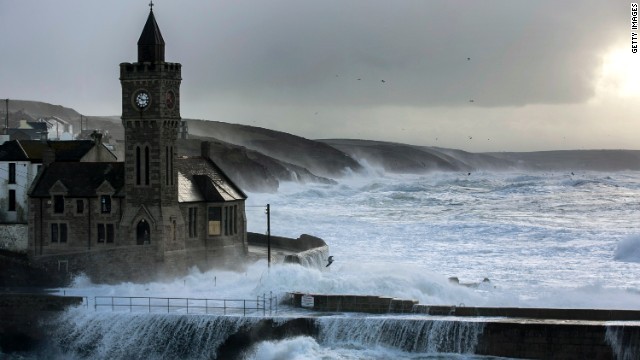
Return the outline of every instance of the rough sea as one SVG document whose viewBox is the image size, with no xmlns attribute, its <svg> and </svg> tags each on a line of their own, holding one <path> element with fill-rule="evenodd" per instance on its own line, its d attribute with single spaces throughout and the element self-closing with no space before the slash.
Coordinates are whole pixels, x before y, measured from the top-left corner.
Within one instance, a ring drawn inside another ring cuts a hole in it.
<svg viewBox="0 0 640 360">
<path fill-rule="evenodd" d="M 422 304 L 444 305 L 622 309 L 640 309 L 640 172 L 514 173 L 477 172 L 471 173 L 433 173 L 421 175 L 392 175 L 372 170 L 366 175 L 348 175 L 336 185 L 283 184 L 276 194 L 249 194 L 247 205 L 248 231 L 266 233 L 265 204 L 271 204 L 271 234 L 292 237 L 305 233 L 324 238 L 335 261 L 330 267 L 305 268 L 295 265 L 274 265 L 269 272 L 265 261 L 259 261 L 240 273 L 215 270 L 203 273 L 194 269 L 189 276 L 171 281 L 146 284 L 95 285 L 80 276 L 71 288 L 59 290 L 68 295 L 94 296 L 98 295 L 218 298 L 255 298 L 265 293 L 283 296 L 287 292 L 382 295 L 417 300 Z M 423 343 L 407 345 L 397 331 L 405 331 L 401 316 L 388 316 L 386 329 L 366 316 L 345 315 L 321 318 L 321 335 L 316 338 L 301 336 L 278 341 L 261 341 L 246 355 L 246 359 L 402 359 L 483 358 L 472 354 L 473 338 L 478 330 L 472 321 L 457 325 L 460 338 L 438 345 L 448 331 L 433 325 Z M 178 333 L 203 331 L 223 334 L 252 319 L 195 315 L 179 323 L 175 315 L 108 313 L 75 309 L 69 311 L 60 322 L 59 342 L 65 343 L 60 358 L 163 358 L 162 346 L 180 340 Z M 190 344 L 189 358 L 210 358 L 222 339 L 209 335 Z M 461 283 L 481 283 L 476 287 L 459 286 L 448 280 L 456 276 Z M 281 308 L 280 315 L 295 311 Z"/>
</svg>

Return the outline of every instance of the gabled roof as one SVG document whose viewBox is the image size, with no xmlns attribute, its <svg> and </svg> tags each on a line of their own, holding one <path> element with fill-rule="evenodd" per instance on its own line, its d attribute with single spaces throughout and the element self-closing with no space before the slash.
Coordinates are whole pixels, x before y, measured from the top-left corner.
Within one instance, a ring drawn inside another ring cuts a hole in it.
<svg viewBox="0 0 640 360">
<path fill-rule="evenodd" d="M 30 196 L 35 197 L 48 197 L 52 195 L 48 192 L 53 185 L 59 182 L 68 190 L 67 197 L 93 197 L 97 196 L 96 191 L 106 180 L 114 190 L 116 196 L 121 196 L 124 183 L 124 162 L 102 162 L 98 163 L 90 162 L 55 162 L 44 168 L 40 176 L 36 179 L 31 191 Z"/>
<path fill-rule="evenodd" d="M 75 162 L 79 161 L 95 146 L 95 142 L 91 140 L 57 141 L 23 140 L 12 140 L 0 145 L 0 161 L 21 161 L 42 162 L 44 151 L 51 147 L 55 154 L 55 160 L 58 162 Z"/>
<path fill-rule="evenodd" d="M 0 145 L 0 161 L 28 161 L 29 159 L 23 148 L 20 146 L 20 142 L 15 140 L 7 141 Z"/>
<path fill-rule="evenodd" d="M 178 198 L 179 202 L 218 202 L 239 200 L 243 200 L 247 198 L 240 188 L 231 181 L 218 166 L 210 160 L 200 157 L 182 157 L 176 159 L 176 168 L 178 171 Z"/>
<path fill-rule="evenodd" d="M 47 141 L 46 146 L 43 146 L 43 143 L 39 141 L 21 141 L 23 147 L 27 152 L 31 158 L 42 158 L 42 152 L 48 146 L 55 151 L 55 159 L 57 162 L 78 161 L 85 155 L 95 146 L 95 142 L 91 140 L 76 140 L 72 141 Z"/>
<path fill-rule="evenodd" d="M 26 128 L 8 128 L 5 133 L 9 135 L 13 139 L 33 139 L 37 140 L 42 138 L 46 138 L 47 134 L 47 131 L 42 131 L 38 129 Z"/>
</svg>

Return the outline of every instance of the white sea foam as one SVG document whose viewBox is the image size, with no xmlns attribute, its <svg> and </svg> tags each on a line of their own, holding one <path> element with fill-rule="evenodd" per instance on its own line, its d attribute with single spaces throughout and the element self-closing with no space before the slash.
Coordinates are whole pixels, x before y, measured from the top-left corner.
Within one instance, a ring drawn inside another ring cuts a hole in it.
<svg viewBox="0 0 640 360">
<path fill-rule="evenodd" d="M 268 271 L 266 261 L 259 261 L 240 273 L 218 270 L 203 272 L 193 269 L 188 276 L 170 281 L 141 284 L 96 285 L 81 277 L 64 293 L 90 296 L 101 295 L 216 298 L 253 298 L 271 293 L 283 298 L 287 292 L 378 295 L 418 300 L 422 304 L 447 305 L 627 309 L 640 309 L 640 254 L 640 229 L 636 223 L 640 208 L 640 172 L 611 174 L 589 173 L 574 176 L 535 173 L 505 174 L 475 173 L 471 176 L 449 173 L 404 176 L 374 173 L 367 177 L 350 176 L 336 185 L 312 185 L 284 184 L 277 194 L 250 194 L 248 206 L 271 204 L 271 229 L 274 234 L 291 237 L 306 233 L 324 238 L 335 261 L 330 267 L 305 267 L 289 264 L 276 264 Z M 424 352 L 406 353 L 392 344 L 363 338 L 350 345 L 328 335 L 319 340 L 303 337 L 257 344 L 252 354 L 255 359 L 295 358 L 378 359 L 387 358 L 428 359 Z M 248 207 L 249 231 L 263 233 L 266 229 L 264 213 Z M 454 275 L 463 283 L 477 283 L 486 277 L 491 281 L 476 287 L 461 286 L 448 281 Z"/>
<path fill-rule="evenodd" d="M 422 303 L 488 306 L 581 307 L 639 309 L 640 237 L 635 221 L 640 210 L 640 173 L 629 173 L 606 176 L 597 173 L 581 175 L 583 180 L 563 175 L 474 173 L 471 177 L 457 174 L 435 173 L 428 175 L 378 175 L 367 178 L 352 177 L 337 185 L 306 185 L 288 184 L 277 194 L 251 194 L 249 205 L 272 204 L 271 233 L 292 237 L 307 233 L 324 238 L 335 261 L 330 267 L 315 269 L 291 265 L 275 265 L 269 272 L 264 261 L 257 262 L 241 273 L 213 269 L 203 273 L 193 269 L 188 276 L 168 282 L 144 284 L 93 285 L 80 277 L 68 293 L 133 296 L 163 296 L 252 298 L 270 292 L 279 295 L 292 291 L 340 294 L 359 294 L 393 296 L 418 300 Z M 265 232 L 264 214 L 262 209 L 248 212 L 250 231 Z M 456 276 L 463 283 L 479 282 L 486 277 L 491 280 L 490 285 L 475 289 L 450 284 L 446 278 Z"/>
<path fill-rule="evenodd" d="M 618 242 L 614 255 L 615 260 L 634 262 L 640 262 L 640 235 L 636 234 L 623 239 Z"/>
</svg>

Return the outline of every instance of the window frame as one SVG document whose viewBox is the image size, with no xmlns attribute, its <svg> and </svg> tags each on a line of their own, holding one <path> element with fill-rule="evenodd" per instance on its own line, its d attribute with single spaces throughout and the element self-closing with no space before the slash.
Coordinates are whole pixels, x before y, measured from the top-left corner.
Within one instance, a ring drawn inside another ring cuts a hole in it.
<svg viewBox="0 0 640 360">
<path fill-rule="evenodd" d="M 14 212 L 15 211 L 16 211 L 17 204 L 16 199 L 16 190 L 12 189 L 11 188 L 8 192 L 8 211 Z"/>
<path fill-rule="evenodd" d="M 207 236 L 222 236 L 222 207 L 218 206 L 207 206 Z M 212 226 L 217 226 L 217 232 L 212 232 L 213 228 Z"/>
<path fill-rule="evenodd" d="M 84 199 L 76 199 L 76 214 L 84 214 L 84 207 L 85 209 L 84 203 Z"/>
<path fill-rule="evenodd" d="M 9 178 L 8 180 L 8 184 L 16 184 L 16 163 L 12 162 L 8 164 L 8 173 Z"/>
<path fill-rule="evenodd" d="M 110 195 L 100 195 L 100 213 L 103 214 L 110 214 L 112 211 L 112 200 Z"/>
<path fill-rule="evenodd" d="M 50 242 L 53 244 L 66 244 L 68 239 L 68 228 L 67 223 L 61 223 L 52 222 L 50 225 L 50 237 L 51 235 Z"/>
<path fill-rule="evenodd" d="M 53 195 L 53 213 L 56 214 L 64 214 L 65 210 L 65 199 L 63 195 Z"/>
</svg>

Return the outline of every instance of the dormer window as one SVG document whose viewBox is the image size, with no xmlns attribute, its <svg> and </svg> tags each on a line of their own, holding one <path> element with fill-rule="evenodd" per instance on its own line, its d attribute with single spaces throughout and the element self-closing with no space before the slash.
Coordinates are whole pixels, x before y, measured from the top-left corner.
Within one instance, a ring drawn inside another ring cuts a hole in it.
<svg viewBox="0 0 640 360">
<path fill-rule="evenodd" d="M 111 197 L 108 195 L 101 195 L 100 197 L 101 213 L 110 213 L 111 211 Z"/>
</svg>

